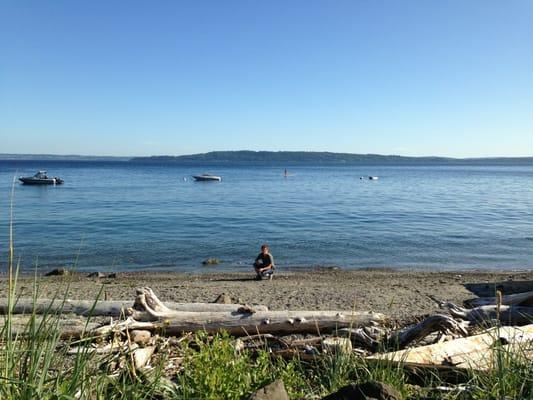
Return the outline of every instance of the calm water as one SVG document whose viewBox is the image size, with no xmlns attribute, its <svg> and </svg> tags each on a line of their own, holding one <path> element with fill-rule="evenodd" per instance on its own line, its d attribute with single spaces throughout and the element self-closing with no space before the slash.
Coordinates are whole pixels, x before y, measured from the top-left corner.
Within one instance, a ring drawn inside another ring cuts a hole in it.
<svg viewBox="0 0 533 400">
<path fill-rule="evenodd" d="M 63 178 L 67 183 L 56 187 L 15 186 L 14 229 L 16 255 L 26 270 L 36 264 L 42 269 L 77 263 L 79 269 L 118 270 L 161 269 L 187 271 L 205 270 L 200 261 L 213 256 L 224 262 L 216 268 L 227 270 L 248 269 L 262 242 L 269 242 L 279 267 L 310 265 L 337 265 L 348 268 L 372 267 L 461 268 L 491 268 L 512 269 L 533 268 L 533 166 L 493 167 L 295 167 L 290 169 L 291 176 L 283 178 L 283 169 L 266 167 L 200 168 L 169 166 L 143 166 L 124 163 L 0 162 L 0 261 L 4 270 L 7 258 L 10 190 L 14 176 L 32 175 L 40 168 Z M 190 175 L 207 171 L 221 175 L 223 182 L 200 183 L 191 181 Z M 379 175 L 379 181 L 359 180 L 360 175 Z"/>
</svg>

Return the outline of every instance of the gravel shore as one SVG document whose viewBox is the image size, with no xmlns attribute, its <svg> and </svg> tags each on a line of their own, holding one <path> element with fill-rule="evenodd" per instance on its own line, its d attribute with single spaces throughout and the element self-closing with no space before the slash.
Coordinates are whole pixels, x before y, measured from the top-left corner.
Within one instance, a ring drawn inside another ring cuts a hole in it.
<svg viewBox="0 0 533 400">
<path fill-rule="evenodd" d="M 311 271 L 278 271 L 273 280 L 255 281 L 252 273 L 213 272 L 200 274 L 189 274 L 165 272 L 150 272 L 118 273 L 116 278 L 89 278 L 80 273 L 68 276 L 37 277 L 38 296 L 45 299 L 66 294 L 69 299 L 95 299 L 99 293 L 108 300 L 134 300 L 136 287 L 150 286 L 162 301 L 187 302 L 213 302 L 222 292 L 231 297 L 234 302 L 253 304 L 263 304 L 274 310 L 352 310 L 380 312 L 390 316 L 396 320 L 408 320 L 436 311 L 438 307 L 428 296 L 460 304 L 465 300 L 477 296 L 466 289 L 465 285 L 471 283 L 487 283 L 491 282 L 533 280 L 533 270 L 519 272 L 473 271 L 431 272 L 381 269 L 359 270 L 318 269 Z M 17 294 L 22 297 L 31 297 L 35 278 L 31 276 L 20 276 L 17 283 Z M 3 276 L 0 280 L 0 296 L 6 297 L 7 278 Z"/>
</svg>

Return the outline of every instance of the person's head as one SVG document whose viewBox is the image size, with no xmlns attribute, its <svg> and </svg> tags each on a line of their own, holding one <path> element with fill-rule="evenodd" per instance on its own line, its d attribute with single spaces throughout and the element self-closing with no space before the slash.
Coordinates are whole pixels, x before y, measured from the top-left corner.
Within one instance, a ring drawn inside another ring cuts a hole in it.
<svg viewBox="0 0 533 400">
<path fill-rule="evenodd" d="M 264 253 L 264 254 L 269 252 L 269 248 L 268 244 L 263 244 L 261 247 L 261 252 Z"/>
</svg>

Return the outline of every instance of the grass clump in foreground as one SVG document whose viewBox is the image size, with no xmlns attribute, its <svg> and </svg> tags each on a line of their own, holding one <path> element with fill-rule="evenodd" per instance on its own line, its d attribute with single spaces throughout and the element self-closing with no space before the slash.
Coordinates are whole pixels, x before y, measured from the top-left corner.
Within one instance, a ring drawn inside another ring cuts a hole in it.
<svg viewBox="0 0 533 400">
<path fill-rule="evenodd" d="M 63 319 L 60 311 L 48 311 L 41 315 L 34 314 L 14 315 L 16 278 L 10 282 L 7 312 L 0 319 L 0 399 L 112 399 L 153 399 L 160 384 L 153 379 L 149 379 L 143 374 L 136 371 L 126 351 L 102 355 L 92 351 L 92 342 L 82 339 L 77 342 L 61 338 L 61 326 Z M 119 373 L 110 370 L 109 366 L 121 362 L 122 367 Z M 70 354 L 71 345 L 77 345 L 78 352 Z M 34 305 L 37 298 L 37 286 L 34 285 Z M 157 365 L 151 376 L 156 376 L 160 369 Z M 63 304 L 64 299 L 56 299 L 56 304 Z"/>
</svg>

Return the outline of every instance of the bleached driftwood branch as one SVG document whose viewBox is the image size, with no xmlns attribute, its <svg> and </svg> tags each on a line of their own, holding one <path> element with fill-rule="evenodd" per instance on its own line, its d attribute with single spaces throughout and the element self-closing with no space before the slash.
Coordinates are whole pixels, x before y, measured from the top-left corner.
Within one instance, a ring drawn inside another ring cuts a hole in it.
<svg viewBox="0 0 533 400">
<path fill-rule="evenodd" d="M 492 320 L 497 320 L 506 325 L 526 325 L 533 322 L 533 307 L 498 305 L 491 305 L 481 306 L 471 309 L 462 308 L 450 302 L 445 302 L 438 300 L 431 296 L 430 297 L 442 308 L 447 309 L 454 318 L 467 320 L 475 324 L 483 324 L 491 321 Z"/>
<path fill-rule="evenodd" d="M 529 292 L 507 295 L 502 296 L 501 301 L 502 305 L 516 306 L 520 306 L 533 307 L 533 291 L 529 291 Z M 470 308 L 489 305 L 497 305 L 498 301 L 498 297 L 483 297 L 479 298 L 469 299 L 464 302 L 465 307 Z"/>
<path fill-rule="evenodd" d="M 396 331 L 386 332 L 382 329 L 367 328 L 349 329 L 343 330 L 343 334 L 349 336 L 354 344 L 374 352 L 380 349 L 392 348 L 395 349 L 402 349 L 410 345 L 414 342 L 420 341 L 435 332 L 454 335 L 467 336 L 468 332 L 461 324 L 448 315 L 436 314 L 430 316 L 418 323 Z"/>
</svg>

